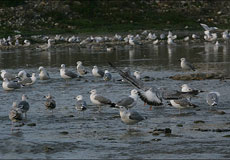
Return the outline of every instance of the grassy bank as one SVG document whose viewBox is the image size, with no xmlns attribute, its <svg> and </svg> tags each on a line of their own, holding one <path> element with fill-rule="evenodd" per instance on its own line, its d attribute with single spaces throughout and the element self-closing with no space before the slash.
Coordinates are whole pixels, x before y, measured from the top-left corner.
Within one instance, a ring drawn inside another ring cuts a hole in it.
<svg viewBox="0 0 230 160">
<path fill-rule="evenodd" d="M 54 1 L 50 0 L 45 1 L 27 0 L 28 1 L 20 0 L 10 0 L 12 1 L 4 0 L 0 5 L 3 10 L 0 14 L 2 18 L 0 28 L 0 36 L 5 36 L 15 34 L 14 30 L 19 30 L 24 35 L 42 34 L 75 33 L 104 33 L 127 32 L 137 30 L 143 30 L 147 29 L 156 30 L 184 30 L 186 26 L 188 26 L 187 30 L 201 30 L 199 23 L 205 23 L 223 28 L 229 28 L 229 12 L 220 7 L 229 5 L 230 2 L 223 2 L 193 1 L 166 1 L 144 0 L 135 0 L 131 1 L 127 0 L 97 0 L 89 1 L 85 0 L 73 1 L 68 0 L 64 1 L 58 0 Z"/>
</svg>

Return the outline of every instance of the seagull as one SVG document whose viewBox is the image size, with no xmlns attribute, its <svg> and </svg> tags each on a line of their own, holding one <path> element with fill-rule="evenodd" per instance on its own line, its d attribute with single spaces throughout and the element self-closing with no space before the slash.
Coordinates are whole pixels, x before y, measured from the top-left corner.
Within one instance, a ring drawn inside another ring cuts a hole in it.
<svg viewBox="0 0 230 160">
<path fill-rule="evenodd" d="M 4 78 L 3 81 L 2 86 L 5 91 L 12 91 L 10 90 L 20 89 L 21 87 L 21 86 L 18 82 L 10 81 L 6 78 Z"/>
<path fill-rule="evenodd" d="M 103 78 L 105 81 L 109 81 L 113 78 L 112 77 L 111 73 L 107 70 L 105 70 Z"/>
<path fill-rule="evenodd" d="M 170 91 L 163 88 L 161 88 L 159 89 L 153 86 L 146 86 L 142 81 L 137 79 L 123 71 L 119 69 L 111 63 L 109 61 L 109 65 L 115 69 L 124 79 L 134 86 L 139 89 L 138 94 L 141 100 L 149 105 L 150 105 L 150 111 L 152 107 L 152 105 L 156 106 L 160 106 L 163 105 L 163 99 L 169 100 L 172 99 L 180 99 L 185 97 L 186 95 L 187 97 L 187 93 L 183 93 L 178 91 L 173 91 L 175 90 Z"/>
<path fill-rule="evenodd" d="M 60 76 L 64 79 L 66 80 L 67 79 L 77 78 L 78 76 L 78 75 L 72 72 L 65 69 L 65 64 L 62 64 L 61 67 L 60 72 Z"/>
<path fill-rule="evenodd" d="M 29 103 L 26 101 L 28 98 L 24 93 L 22 96 L 22 101 L 20 101 L 17 107 L 23 112 L 21 113 L 25 113 L 25 119 L 27 117 L 26 114 L 30 107 Z"/>
<path fill-rule="evenodd" d="M 153 44 L 156 45 L 159 43 L 159 40 L 157 39 L 153 41 Z"/>
<path fill-rule="evenodd" d="M 201 90 L 196 90 L 191 88 L 191 87 L 188 86 L 188 84 L 183 84 L 181 87 L 181 92 L 194 94 L 195 95 L 199 94 L 201 92 L 205 92 Z"/>
<path fill-rule="evenodd" d="M 82 76 L 88 73 L 85 69 L 84 66 L 83 66 L 81 61 L 77 61 L 76 65 L 77 63 L 77 71 L 80 76 Z"/>
<path fill-rule="evenodd" d="M 144 120 L 144 119 L 139 113 L 135 111 L 131 111 L 122 106 L 119 106 L 121 120 L 126 124 L 129 125 L 133 125 L 143 120 Z"/>
<path fill-rule="evenodd" d="M 40 80 L 46 80 L 50 79 L 50 78 L 49 74 L 43 66 L 40 66 L 38 70 L 41 72 L 39 74 Z"/>
<path fill-rule="evenodd" d="M 35 72 L 34 74 L 33 72 L 31 77 L 28 77 L 22 80 L 18 81 L 18 83 L 24 86 L 26 86 L 34 84 L 36 81 L 36 77 Z"/>
<path fill-rule="evenodd" d="M 95 66 L 94 66 L 92 70 L 92 72 L 93 76 L 98 77 L 103 77 L 104 76 L 104 72 L 101 70 L 97 68 L 99 67 Z"/>
<path fill-rule="evenodd" d="M 133 74 L 136 79 L 140 80 L 141 78 L 140 72 L 138 71 L 134 71 L 134 73 Z"/>
<path fill-rule="evenodd" d="M 135 106 L 137 102 L 138 96 L 138 91 L 136 89 L 132 89 L 134 90 L 131 90 L 131 95 L 122 99 L 116 103 L 116 106 L 122 106 L 127 108 L 131 108 Z"/>
<path fill-rule="evenodd" d="M 219 29 L 216 27 L 209 27 L 205 24 L 200 23 L 200 25 L 207 31 L 211 31 Z"/>
<path fill-rule="evenodd" d="M 222 38 L 225 40 L 229 40 L 230 36 L 229 35 L 228 30 L 225 30 L 222 34 Z"/>
<path fill-rule="evenodd" d="M 181 68 L 185 70 L 191 70 L 195 71 L 196 70 L 194 66 L 190 63 L 188 61 L 187 62 L 185 58 L 181 58 L 179 61 L 181 62 Z"/>
<path fill-rule="evenodd" d="M 175 44 L 172 38 L 170 36 L 167 40 L 167 43 L 170 45 L 174 45 Z"/>
<path fill-rule="evenodd" d="M 53 109 L 56 108 L 56 103 L 54 99 L 53 98 L 50 93 L 46 96 L 44 97 L 46 98 L 45 105 L 46 109 L 48 109 L 52 111 L 53 113 Z"/>
<path fill-rule="evenodd" d="M 15 76 L 8 72 L 5 71 L 7 70 L 1 70 L 1 75 L 2 79 L 7 78 L 8 80 L 12 80 L 16 78 Z"/>
<path fill-rule="evenodd" d="M 30 41 L 28 40 L 24 40 L 24 46 L 27 47 L 31 45 Z"/>
<path fill-rule="evenodd" d="M 194 108 L 199 106 L 196 105 L 191 103 L 188 99 L 184 98 L 182 99 L 174 100 L 170 100 L 171 105 L 174 107 L 179 109 L 179 113 L 180 111 L 180 109 L 189 108 Z"/>
<path fill-rule="evenodd" d="M 87 105 L 85 101 L 83 100 L 83 96 L 82 95 L 78 95 L 76 98 L 77 102 L 76 101 L 75 109 L 78 111 L 83 111 L 87 110 Z"/>
<path fill-rule="evenodd" d="M 191 37 L 187 36 L 183 39 L 185 42 L 189 41 L 190 38 Z"/>
<path fill-rule="evenodd" d="M 12 127 L 11 130 L 13 130 L 13 122 L 17 122 L 22 120 L 22 112 L 17 106 L 17 102 L 13 102 L 12 108 L 9 113 L 9 119 L 10 119 L 12 123 Z"/>
<path fill-rule="evenodd" d="M 192 38 L 195 39 L 201 38 L 197 35 L 195 34 L 194 34 L 192 34 Z"/>
<path fill-rule="evenodd" d="M 46 50 L 50 48 L 51 48 L 51 42 L 55 41 L 52 39 L 48 39 L 48 40 L 47 44 L 40 45 L 35 49 L 42 50 Z"/>
<path fill-rule="evenodd" d="M 18 77 L 22 79 L 20 80 L 23 80 L 29 77 L 31 77 L 31 75 L 24 70 L 23 70 L 18 73 Z"/>
<path fill-rule="evenodd" d="M 100 112 L 101 106 L 105 105 L 109 105 L 114 106 L 115 104 L 111 102 L 112 101 L 100 95 L 98 95 L 96 89 L 94 89 L 90 91 L 91 95 L 90 94 L 90 99 L 93 104 L 99 106 L 99 110 Z"/>
<path fill-rule="evenodd" d="M 214 106 L 218 104 L 220 93 L 218 92 L 209 92 L 206 98 L 206 101 L 210 106 Z"/>
</svg>

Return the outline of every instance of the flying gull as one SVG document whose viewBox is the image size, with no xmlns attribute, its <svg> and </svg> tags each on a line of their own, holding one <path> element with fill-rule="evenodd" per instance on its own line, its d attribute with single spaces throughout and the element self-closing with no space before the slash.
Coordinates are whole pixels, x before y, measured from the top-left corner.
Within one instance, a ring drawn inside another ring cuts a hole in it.
<svg viewBox="0 0 230 160">
<path fill-rule="evenodd" d="M 179 91 L 173 90 L 169 90 L 165 88 L 161 88 L 159 89 L 153 86 L 146 86 L 142 81 L 135 78 L 126 73 L 119 69 L 111 63 L 108 64 L 115 69 L 124 79 L 134 86 L 139 89 L 138 94 L 142 101 L 143 101 L 149 105 L 150 105 L 150 110 L 152 105 L 157 106 L 163 105 L 163 99 L 169 100 L 174 99 L 179 99 L 183 98 L 189 94 L 187 93 L 183 93 Z"/>
</svg>

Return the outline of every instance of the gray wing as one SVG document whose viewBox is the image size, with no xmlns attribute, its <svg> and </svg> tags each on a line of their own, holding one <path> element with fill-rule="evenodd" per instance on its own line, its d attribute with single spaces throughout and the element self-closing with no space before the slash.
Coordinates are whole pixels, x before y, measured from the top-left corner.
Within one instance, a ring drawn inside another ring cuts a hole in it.
<svg viewBox="0 0 230 160">
<path fill-rule="evenodd" d="M 175 90 L 168 90 L 164 88 L 161 88 L 160 91 L 162 95 L 162 98 L 166 100 L 172 100 L 186 98 L 190 98 L 196 95 L 197 94 L 195 94 L 192 92 L 182 92 Z"/>
<path fill-rule="evenodd" d="M 120 101 L 116 103 L 118 106 L 124 106 L 125 107 L 131 105 L 133 102 L 134 104 L 134 99 L 130 97 L 126 97 L 128 98 L 124 98 L 120 100 Z"/>
<path fill-rule="evenodd" d="M 30 77 L 26 77 L 28 78 L 23 79 L 25 80 L 19 81 L 20 84 L 25 85 L 29 83 L 32 83 L 32 81 Z"/>
<path fill-rule="evenodd" d="M 29 110 L 29 106 L 30 107 L 28 102 L 26 101 L 21 101 L 20 103 L 19 101 L 18 108 L 19 108 L 23 111 L 21 112 L 27 112 Z"/>
<path fill-rule="evenodd" d="M 21 85 L 15 82 L 9 82 L 7 85 L 8 88 L 12 88 L 17 89 L 21 88 Z"/>
<path fill-rule="evenodd" d="M 174 100 L 174 102 L 180 105 L 186 107 L 190 107 L 188 106 L 193 107 L 199 107 L 197 105 L 190 103 L 187 99 L 183 98 L 185 99 Z"/>
<path fill-rule="evenodd" d="M 98 95 L 96 95 L 95 98 L 96 101 L 97 99 L 100 103 L 107 104 L 111 104 L 111 100 L 108 99 L 102 96 Z"/>
<path fill-rule="evenodd" d="M 81 100 L 80 100 L 76 102 L 76 107 L 74 107 L 78 110 L 82 110 L 80 111 L 86 110 L 87 105 L 85 101 Z"/>
<path fill-rule="evenodd" d="M 136 120 L 137 121 L 141 121 L 145 119 L 138 113 L 139 112 L 134 111 L 130 111 L 129 119 Z"/>
<path fill-rule="evenodd" d="M 108 73 L 104 74 L 103 80 L 104 79 L 106 81 L 108 81 L 112 79 L 112 75 Z"/>
<path fill-rule="evenodd" d="M 65 73 L 65 75 L 70 76 L 68 77 L 74 78 L 78 77 L 78 75 L 70 71 L 66 70 Z"/>
<path fill-rule="evenodd" d="M 102 70 L 98 70 L 98 74 L 102 77 L 104 76 L 104 72 Z"/>
<path fill-rule="evenodd" d="M 115 65 L 110 62 L 109 61 L 109 65 L 117 71 L 121 77 L 128 81 L 128 82 L 134 86 L 139 89 L 140 89 L 144 90 L 149 89 L 145 87 L 143 82 L 142 81 L 137 79 L 132 76 L 127 72 L 124 72 L 116 67 Z"/>
<path fill-rule="evenodd" d="M 201 24 L 203 23 L 199 24 L 206 30 L 210 30 L 210 28 L 205 24 Z"/>
<path fill-rule="evenodd" d="M 15 76 L 7 72 L 6 72 L 4 76 L 4 78 L 6 78 L 10 80 L 15 79 Z"/>
<path fill-rule="evenodd" d="M 189 65 L 189 69 L 190 67 L 194 72 L 196 70 L 194 66 L 189 62 L 185 61 L 187 62 L 185 62 L 188 67 Z"/>
<path fill-rule="evenodd" d="M 138 94 L 141 100 L 148 104 L 149 105 L 159 106 L 163 104 L 162 101 L 161 95 L 160 92 L 156 91 L 157 92 L 153 91 L 154 92 L 150 91 L 152 92 L 152 96 L 151 94 L 152 97 L 147 96 L 146 92 L 142 93 L 143 92 L 138 92 Z"/>
</svg>

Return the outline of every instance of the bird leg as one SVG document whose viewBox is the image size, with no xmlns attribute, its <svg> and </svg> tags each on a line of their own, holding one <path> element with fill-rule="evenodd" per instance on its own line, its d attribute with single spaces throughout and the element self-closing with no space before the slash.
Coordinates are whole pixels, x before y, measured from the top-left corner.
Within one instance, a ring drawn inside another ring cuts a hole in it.
<svg viewBox="0 0 230 160">
<path fill-rule="evenodd" d="M 152 106 L 150 106 L 149 108 L 150 112 L 152 110 Z"/>
</svg>

